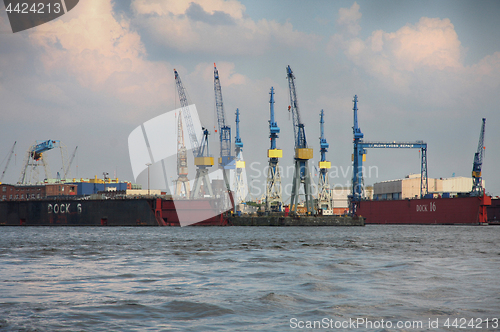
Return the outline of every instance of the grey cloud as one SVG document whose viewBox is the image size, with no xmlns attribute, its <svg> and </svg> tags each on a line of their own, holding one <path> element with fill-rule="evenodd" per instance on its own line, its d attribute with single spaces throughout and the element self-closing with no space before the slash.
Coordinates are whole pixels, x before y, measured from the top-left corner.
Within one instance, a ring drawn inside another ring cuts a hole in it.
<svg viewBox="0 0 500 332">
<path fill-rule="evenodd" d="M 194 21 L 198 21 L 206 23 L 210 25 L 235 25 L 234 19 L 228 14 L 221 11 L 216 11 L 212 14 L 210 14 L 203 9 L 200 5 L 193 2 L 191 2 L 189 7 L 186 11 L 186 16 L 190 19 Z"/>
</svg>

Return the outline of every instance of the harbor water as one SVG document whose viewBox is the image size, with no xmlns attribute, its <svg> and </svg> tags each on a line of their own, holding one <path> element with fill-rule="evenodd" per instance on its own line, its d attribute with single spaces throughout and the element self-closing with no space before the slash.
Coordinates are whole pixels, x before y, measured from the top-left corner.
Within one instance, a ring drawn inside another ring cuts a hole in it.
<svg viewBox="0 0 500 332">
<path fill-rule="evenodd" d="M 0 331 L 306 331 L 500 331 L 500 226 L 416 226 L 369 225 L 365 227 L 187 227 L 183 228 L 155 227 L 134 228 L 118 227 L 0 227 Z"/>
</svg>

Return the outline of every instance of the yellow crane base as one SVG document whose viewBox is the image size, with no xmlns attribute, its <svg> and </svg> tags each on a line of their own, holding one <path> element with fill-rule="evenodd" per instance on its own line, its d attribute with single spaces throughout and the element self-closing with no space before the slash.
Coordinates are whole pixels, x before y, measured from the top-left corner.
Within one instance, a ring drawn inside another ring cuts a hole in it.
<svg viewBox="0 0 500 332">
<path fill-rule="evenodd" d="M 282 150 L 280 149 L 268 149 L 268 158 L 282 158 Z"/>
<path fill-rule="evenodd" d="M 195 161 L 194 162 L 196 166 L 213 166 L 214 164 L 214 158 L 212 157 L 195 157 Z"/>
<path fill-rule="evenodd" d="M 311 148 L 296 148 L 295 151 L 295 158 L 298 159 L 308 160 L 313 158 L 313 149 Z"/>
<path fill-rule="evenodd" d="M 320 160 L 319 164 L 319 168 L 322 169 L 330 169 L 331 167 L 331 162 L 327 161 L 321 162 Z"/>
</svg>

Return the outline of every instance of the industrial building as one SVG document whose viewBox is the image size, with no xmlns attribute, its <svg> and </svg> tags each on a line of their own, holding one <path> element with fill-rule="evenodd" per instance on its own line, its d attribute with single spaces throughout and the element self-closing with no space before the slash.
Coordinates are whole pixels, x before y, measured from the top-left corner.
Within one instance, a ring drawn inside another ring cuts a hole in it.
<svg viewBox="0 0 500 332">
<path fill-rule="evenodd" d="M 119 179 L 100 179 L 95 176 L 93 179 L 69 179 L 65 180 L 55 179 L 46 179 L 44 182 L 35 184 L 0 184 L 0 200 L 6 201 L 13 200 L 46 199 L 44 198 L 67 196 L 87 196 L 110 190 L 117 191 L 129 194 L 141 195 L 142 194 L 140 185 L 131 184 L 130 182 L 120 182 Z"/>
<path fill-rule="evenodd" d="M 420 174 L 411 174 L 402 179 L 392 180 L 375 183 L 373 187 L 373 199 L 380 200 L 409 199 L 419 198 L 421 187 L 421 179 Z M 449 178 L 428 178 L 428 193 L 437 196 L 453 196 L 462 193 L 469 193 L 473 185 L 473 178 L 461 177 L 453 177 Z M 484 189 L 484 181 L 483 179 L 482 184 Z"/>
<path fill-rule="evenodd" d="M 0 184 L 0 201 L 6 201 L 29 200 L 65 196 L 70 195 L 72 196 L 77 194 L 76 185 L 59 183 L 59 184 L 24 185 Z"/>
</svg>

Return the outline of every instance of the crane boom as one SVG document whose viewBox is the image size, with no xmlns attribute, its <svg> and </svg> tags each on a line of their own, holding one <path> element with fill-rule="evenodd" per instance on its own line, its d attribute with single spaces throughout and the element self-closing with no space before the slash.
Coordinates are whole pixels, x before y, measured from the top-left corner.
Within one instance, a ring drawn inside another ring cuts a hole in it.
<svg viewBox="0 0 500 332">
<path fill-rule="evenodd" d="M 31 148 L 31 152 L 33 155 L 33 159 L 38 160 L 43 152 L 50 150 L 57 147 L 57 143 L 59 143 L 59 141 L 51 140 L 45 140 L 47 141 L 43 141 L 32 147 Z"/>
<path fill-rule="evenodd" d="M 17 144 L 17 141 L 15 141 L 13 145 L 9 154 L 9 156 L 7 160 L 6 165 L 3 171 L 1 176 L 0 177 L 0 184 L 4 177 L 10 162 L 11 158 L 14 153 L 16 144 Z"/>
<path fill-rule="evenodd" d="M 485 124 L 486 118 L 482 118 L 482 123 L 477 151 L 474 156 L 473 168 L 472 172 L 473 184 L 471 192 L 471 196 L 479 196 L 483 195 L 482 176 L 481 177 L 482 164 L 483 156 L 485 148 L 484 144 Z"/>
<path fill-rule="evenodd" d="M 74 151 L 67 167 L 65 170 L 64 175 L 64 179 L 66 179 L 68 174 L 69 174 L 70 168 L 72 164 L 76 154 L 78 147 L 77 145 Z"/>
<path fill-rule="evenodd" d="M 305 135 L 304 126 L 301 121 L 296 91 L 295 84 L 295 77 L 289 65 L 287 68 L 287 75 L 289 86 L 290 100 L 290 104 L 288 109 L 292 112 L 295 143 L 295 148 L 307 148 L 307 144 Z"/>
<path fill-rule="evenodd" d="M 185 89 L 181 80 L 180 76 L 174 68 L 174 72 L 176 84 L 182 109 L 182 113 L 188 133 L 193 151 L 194 155 L 199 155 L 199 144 L 194 127 L 191 115 L 189 111 L 188 104 L 187 95 L 186 97 Z"/>
<path fill-rule="evenodd" d="M 232 161 L 231 152 L 231 131 L 230 127 L 226 125 L 225 120 L 225 115 L 223 102 L 220 82 L 219 78 L 219 74 L 215 63 L 214 64 L 214 81 L 215 103 L 217 116 L 219 136 L 220 140 L 220 158 L 219 163 L 220 167 L 224 167 Z"/>
</svg>

